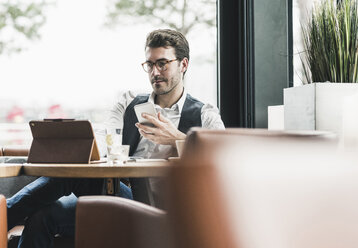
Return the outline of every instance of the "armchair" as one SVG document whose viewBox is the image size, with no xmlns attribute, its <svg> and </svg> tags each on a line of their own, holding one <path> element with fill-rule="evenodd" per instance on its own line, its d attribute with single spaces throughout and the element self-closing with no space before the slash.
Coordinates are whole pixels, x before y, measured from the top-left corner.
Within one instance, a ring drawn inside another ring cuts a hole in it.
<svg viewBox="0 0 358 248">
<path fill-rule="evenodd" d="M 0 147 L 0 156 L 28 156 L 29 152 L 29 149 L 25 147 L 18 147 L 7 146 L 3 147 Z"/>
<path fill-rule="evenodd" d="M 107 196 L 85 196 L 79 198 L 76 209 L 76 227 L 75 248 L 81 248 L 114 247 L 137 248 L 152 247 L 161 248 L 170 248 L 170 234 L 165 212 L 142 203 L 117 197 Z"/>
<path fill-rule="evenodd" d="M 6 248 L 7 246 L 7 211 L 6 200 L 4 196 L 2 195 L 0 195 L 0 248 Z"/>
<path fill-rule="evenodd" d="M 204 247 L 208 248 L 221 247 L 257 247 L 293 248 L 304 247 L 319 247 L 332 248 L 357 246 L 358 226 L 358 201 L 356 197 L 358 190 L 356 159 L 350 160 L 347 155 L 339 153 L 337 139 L 332 135 L 321 133 L 301 133 L 273 132 L 265 130 L 238 129 L 222 131 L 196 130 L 188 136 L 189 142 L 181 161 L 174 165 L 169 176 L 169 203 L 168 214 L 173 221 L 174 241 L 177 247 Z M 185 184 L 180 183 L 186 179 Z"/>
<path fill-rule="evenodd" d="M 115 198 L 103 197 L 104 203 L 112 207 L 111 211 L 101 203 L 95 203 L 100 197 L 89 198 L 89 213 L 79 203 L 77 213 L 76 247 L 95 247 L 106 242 L 103 246 L 110 247 L 154 247 L 196 248 L 239 247 L 243 248 L 254 247 L 296 248 L 300 247 L 317 248 L 356 247 L 358 232 L 358 201 L 355 197 L 358 193 L 358 169 L 354 163 L 337 153 L 338 142 L 334 134 L 315 132 L 293 133 L 251 129 L 229 129 L 221 131 L 193 129 L 187 138 L 184 153 L 180 160 L 173 162 L 168 177 L 167 214 L 142 204 L 131 201 Z M 143 217 L 142 208 L 156 212 L 148 217 Z M 126 223 L 127 227 L 115 226 L 120 223 Z"/>
<path fill-rule="evenodd" d="M 21 146 L 7 146 L 3 147 L 0 147 L 0 163 L 23 163 L 27 161 L 27 157 L 29 152 L 29 149 L 25 147 Z"/>
</svg>

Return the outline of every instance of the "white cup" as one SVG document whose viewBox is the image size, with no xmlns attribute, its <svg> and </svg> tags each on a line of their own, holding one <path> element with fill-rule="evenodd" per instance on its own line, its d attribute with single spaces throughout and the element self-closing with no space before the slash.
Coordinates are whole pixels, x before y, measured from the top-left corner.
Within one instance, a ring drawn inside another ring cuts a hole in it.
<svg viewBox="0 0 358 248">
<path fill-rule="evenodd" d="M 181 157 L 182 154 L 184 149 L 185 140 L 177 140 L 175 141 L 176 145 L 177 151 L 179 157 Z"/>
</svg>

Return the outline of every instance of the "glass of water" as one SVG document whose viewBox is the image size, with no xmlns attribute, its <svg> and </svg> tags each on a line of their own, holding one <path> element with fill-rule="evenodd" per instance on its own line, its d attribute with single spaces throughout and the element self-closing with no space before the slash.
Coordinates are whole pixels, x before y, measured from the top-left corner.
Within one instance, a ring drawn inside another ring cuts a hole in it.
<svg viewBox="0 0 358 248">
<path fill-rule="evenodd" d="M 129 150 L 129 145 L 122 145 L 122 132 L 123 130 L 118 128 L 112 127 L 107 127 L 106 129 L 106 133 L 107 155 L 107 159 L 108 163 L 112 165 L 119 164 L 123 164 L 124 161 L 128 160 Z"/>
</svg>

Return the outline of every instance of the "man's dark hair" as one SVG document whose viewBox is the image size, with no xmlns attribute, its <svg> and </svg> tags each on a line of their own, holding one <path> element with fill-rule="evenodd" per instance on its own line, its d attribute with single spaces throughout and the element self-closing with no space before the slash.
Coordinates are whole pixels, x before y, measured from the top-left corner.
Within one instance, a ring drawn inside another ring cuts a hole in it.
<svg viewBox="0 0 358 248">
<path fill-rule="evenodd" d="M 184 35 L 177 31 L 169 29 L 159 29 L 151 32 L 147 37 L 146 41 L 145 48 L 149 47 L 150 48 L 169 47 L 169 46 L 174 48 L 176 57 L 179 61 L 183 60 L 186 57 L 189 61 L 189 46 L 188 42 L 184 36 Z"/>
</svg>

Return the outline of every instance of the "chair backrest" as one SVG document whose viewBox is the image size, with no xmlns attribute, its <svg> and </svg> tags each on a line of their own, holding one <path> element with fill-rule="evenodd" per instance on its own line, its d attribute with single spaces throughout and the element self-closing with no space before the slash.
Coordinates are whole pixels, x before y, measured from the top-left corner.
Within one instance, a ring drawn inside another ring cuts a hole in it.
<svg viewBox="0 0 358 248">
<path fill-rule="evenodd" d="M 118 247 L 135 248 L 155 247 L 158 248 L 170 248 L 170 239 L 166 216 L 165 212 L 150 206 L 135 201 L 117 197 L 105 196 L 85 196 L 79 198 L 76 209 L 76 234 L 75 242 L 76 248 Z"/>
<path fill-rule="evenodd" d="M 220 147 L 225 146 L 230 143 L 236 143 L 248 138 L 245 142 L 253 143 L 268 140 L 273 143 L 279 145 L 284 142 L 287 144 L 292 145 L 296 148 L 306 146 L 307 142 L 314 144 L 318 143 L 321 145 L 335 147 L 338 145 L 338 137 L 333 132 L 315 131 L 279 131 L 263 129 L 233 128 L 229 128 L 225 130 L 213 130 L 198 128 L 192 128 L 190 131 L 186 140 L 185 147 L 183 154 L 183 157 L 194 157 L 198 156 L 202 159 L 206 157 L 201 153 L 205 152 L 208 153 L 209 157 L 218 155 L 216 151 L 220 150 Z M 245 144 L 246 146 L 250 144 Z"/>
<path fill-rule="evenodd" d="M 7 246 L 7 211 L 6 200 L 4 196 L 2 195 L 0 195 L 0 248 L 6 248 Z"/>
<path fill-rule="evenodd" d="M 350 160 L 337 152 L 337 139 L 327 134 L 304 134 L 237 129 L 222 131 L 195 130 L 194 137 L 189 136 L 187 141 L 195 140 L 194 145 L 188 143 L 182 160 L 173 166 L 169 178 L 169 214 L 174 223 L 177 247 L 233 247 L 250 248 L 273 247 L 277 248 L 290 247 L 294 248 L 303 247 L 356 247 L 358 232 L 358 181 L 357 159 Z"/>
<path fill-rule="evenodd" d="M 0 156 L 28 156 L 29 152 L 29 149 L 25 147 L 21 146 L 7 146 L 0 148 Z"/>
</svg>

